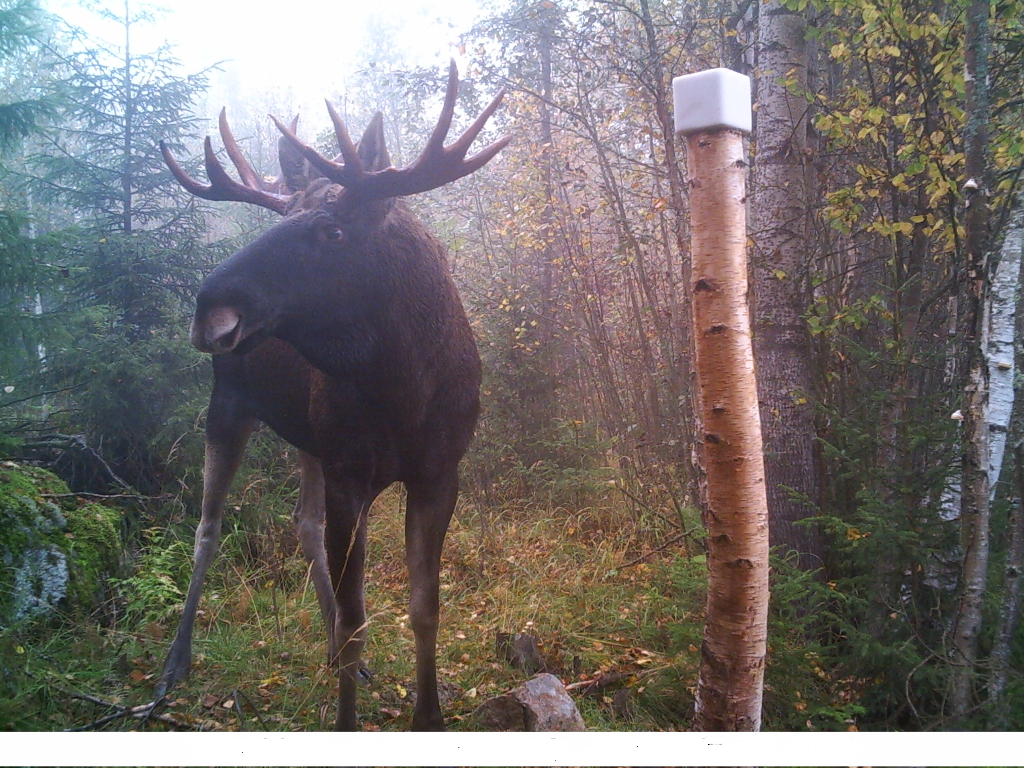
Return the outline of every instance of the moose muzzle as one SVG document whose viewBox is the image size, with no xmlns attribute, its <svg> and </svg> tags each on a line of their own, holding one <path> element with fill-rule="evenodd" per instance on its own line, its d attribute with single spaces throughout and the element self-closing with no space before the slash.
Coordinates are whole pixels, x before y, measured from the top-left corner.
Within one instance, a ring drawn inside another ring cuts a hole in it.
<svg viewBox="0 0 1024 768">
<path fill-rule="evenodd" d="M 190 342 L 200 351 L 213 354 L 220 354 L 232 351 L 243 338 L 243 318 L 240 312 L 232 307 L 217 307 L 193 318 L 190 333 Z"/>
</svg>

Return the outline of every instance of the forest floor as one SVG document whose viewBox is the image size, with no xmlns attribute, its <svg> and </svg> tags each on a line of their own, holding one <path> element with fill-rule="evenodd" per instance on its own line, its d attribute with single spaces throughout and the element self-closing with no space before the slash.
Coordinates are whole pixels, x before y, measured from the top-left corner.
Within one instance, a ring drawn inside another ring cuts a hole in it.
<svg viewBox="0 0 1024 768">
<path fill-rule="evenodd" d="M 692 714 L 703 619 L 705 567 L 698 543 L 688 557 L 681 542 L 659 549 L 671 532 L 652 533 L 651 525 L 665 525 L 621 504 L 595 509 L 543 509 L 526 505 L 481 517 L 470 508 L 458 510 L 446 541 L 441 572 L 442 607 L 437 659 L 443 708 L 449 730 L 473 730 L 472 711 L 487 698 L 507 692 L 531 676 L 509 664 L 495 649 L 498 632 L 535 634 L 548 668 L 570 687 L 589 730 L 686 730 Z M 227 532 L 220 557 L 209 575 L 196 627 L 191 677 L 145 720 L 128 710 L 152 701 L 161 665 L 179 618 L 174 609 L 146 622 L 122 620 L 67 619 L 45 631 L 5 633 L 0 653 L 19 660 L 21 685 L 0 716 L 8 730 L 80 729 L 325 730 L 333 723 L 337 679 L 327 665 L 325 636 L 313 588 L 284 512 L 262 533 Z M 415 696 L 413 638 L 407 615 L 408 585 L 404 561 L 402 499 L 395 489 L 379 498 L 370 519 L 366 598 L 370 635 L 364 656 L 373 676 L 359 692 L 358 713 L 364 730 L 409 730 Z M 168 583 L 161 570 L 189 573 L 191 542 L 183 538 L 140 567 L 138 577 Z"/>
</svg>

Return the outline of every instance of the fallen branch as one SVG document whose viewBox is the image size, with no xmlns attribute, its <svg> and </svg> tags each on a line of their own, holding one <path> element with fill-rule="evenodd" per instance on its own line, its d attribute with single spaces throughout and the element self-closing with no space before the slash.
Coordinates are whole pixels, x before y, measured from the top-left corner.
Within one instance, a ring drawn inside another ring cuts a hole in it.
<svg viewBox="0 0 1024 768">
<path fill-rule="evenodd" d="M 118 719 L 130 716 L 135 717 L 151 713 L 161 700 L 133 707 L 126 707 L 110 702 L 106 702 L 95 698 L 70 694 L 78 698 L 84 699 L 103 706 L 116 707 L 118 711 L 100 718 L 86 725 L 65 729 L 65 732 L 76 732 L 94 729 Z"/>
<path fill-rule="evenodd" d="M 237 701 L 237 696 L 240 694 L 253 712 L 263 730 L 268 732 L 268 729 L 259 711 L 248 696 L 243 690 L 232 691 L 236 696 L 236 703 Z M 239 716 L 241 719 L 241 710 L 239 710 Z"/>
<path fill-rule="evenodd" d="M 237 689 L 232 689 L 232 695 L 233 705 L 238 718 L 239 728 L 243 732 L 247 730 L 245 724 L 243 712 L 242 712 L 239 694 Z"/>
<path fill-rule="evenodd" d="M 586 695 L 598 692 L 618 683 L 631 680 L 635 683 L 648 678 L 670 667 L 665 665 L 640 671 L 621 672 L 615 671 L 601 674 L 590 679 L 564 685 L 566 691 L 580 690 L 582 695 Z"/>
<path fill-rule="evenodd" d="M 66 729 L 65 732 L 78 732 L 96 729 L 110 722 L 127 717 L 142 720 L 153 719 L 180 728 L 201 731 L 220 730 L 220 724 L 210 720 L 196 720 L 186 717 L 181 717 L 168 713 L 156 713 L 155 709 L 166 701 L 166 697 L 162 697 L 154 701 L 130 707 L 104 700 L 94 696 L 57 688 L 60 692 L 71 697 L 90 702 L 104 707 L 116 709 L 117 711 L 84 725 Z"/>
<path fill-rule="evenodd" d="M 584 695 L 593 693 L 604 689 L 634 675 L 613 671 L 588 680 L 568 684 L 564 686 L 566 691 L 580 690 Z"/>
<path fill-rule="evenodd" d="M 130 494 L 126 493 L 118 494 L 103 494 L 88 492 L 79 492 L 75 493 L 45 493 L 39 494 L 40 497 L 47 498 L 63 498 L 84 497 L 94 499 L 112 500 L 121 499 L 131 499 L 139 501 L 160 501 L 173 498 L 173 494 L 162 494 L 155 496 L 149 496 L 138 494 Z"/>
<path fill-rule="evenodd" d="M 26 443 L 25 448 L 32 450 L 49 449 L 57 450 L 62 452 L 75 449 L 91 457 L 95 460 L 114 484 L 126 490 L 132 490 L 131 486 L 114 471 L 98 451 L 91 447 L 87 442 L 84 435 L 67 435 L 58 433 L 51 434 L 42 436 L 32 443 Z"/>
</svg>

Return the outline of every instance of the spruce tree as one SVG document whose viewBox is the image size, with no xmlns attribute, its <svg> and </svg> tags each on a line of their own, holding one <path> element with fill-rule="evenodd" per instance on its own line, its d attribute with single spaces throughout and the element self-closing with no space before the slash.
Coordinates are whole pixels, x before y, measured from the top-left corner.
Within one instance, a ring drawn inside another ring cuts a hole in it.
<svg viewBox="0 0 1024 768">
<path fill-rule="evenodd" d="M 125 3 L 121 14 L 101 10 L 101 16 L 117 30 L 121 42 L 92 39 L 77 30 L 60 64 L 68 103 L 59 123 L 30 162 L 35 200 L 51 206 L 38 218 L 56 246 L 44 259 L 62 265 L 68 277 L 62 296 L 86 319 L 74 328 L 72 342 L 50 352 L 47 369 L 49 387 L 67 392 L 63 415 L 47 426 L 70 432 L 84 432 L 89 445 L 99 450 L 116 473 L 138 488 L 155 493 L 161 486 L 168 447 L 189 428 L 184 419 L 191 396 L 199 396 L 198 359 L 187 343 L 187 329 L 196 287 L 210 260 L 201 210 L 176 186 L 160 155 L 159 140 L 180 146 L 196 129 L 193 102 L 206 86 L 205 73 L 183 77 L 168 47 L 139 54 L 132 44 L 138 28 L 154 19 Z M 87 472 L 75 480 L 84 486 L 99 479 Z"/>
</svg>

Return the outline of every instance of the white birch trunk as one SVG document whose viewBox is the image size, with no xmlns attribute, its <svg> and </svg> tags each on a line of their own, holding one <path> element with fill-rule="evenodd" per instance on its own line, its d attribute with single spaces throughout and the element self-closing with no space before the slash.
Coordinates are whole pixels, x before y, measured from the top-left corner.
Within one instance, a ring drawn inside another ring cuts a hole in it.
<svg viewBox="0 0 1024 768">
<path fill-rule="evenodd" d="M 986 419 L 989 426 L 989 478 L 990 500 L 994 500 L 1002 465 L 1013 402 L 1013 384 L 1015 373 L 1014 350 L 1013 352 L 1016 294 L 1019 288 L 1019 270 L 1024 244 L 1024 200 L 1022 198 L 1008 225 L 990 292 L 990 301 L 986 310 L 988 317 L 988 336 L 986 355 L 989 373 L 989 404 Z M 947 479 L 946 489 L 941 498 L 940 517 L 949 522 L 960 518 L 961 468 L 958 461 Z"/>
<path fill-rule="evenodd" d="M 989 371 L 989 408 L 987 416 L 989 427 L 989 477 L 990 499 L 994 499 L 1002 465 L 1013 402 L 1013 383 L 1015 374 L 1014 351 L 1014 326 L 1022 247 L 1024 243 L 1024 209 L 1018 207 L 1009 223 L 991 288 L 989 313 L 989 335 L 987 349 L 987 359 Z"/>
</svg>

